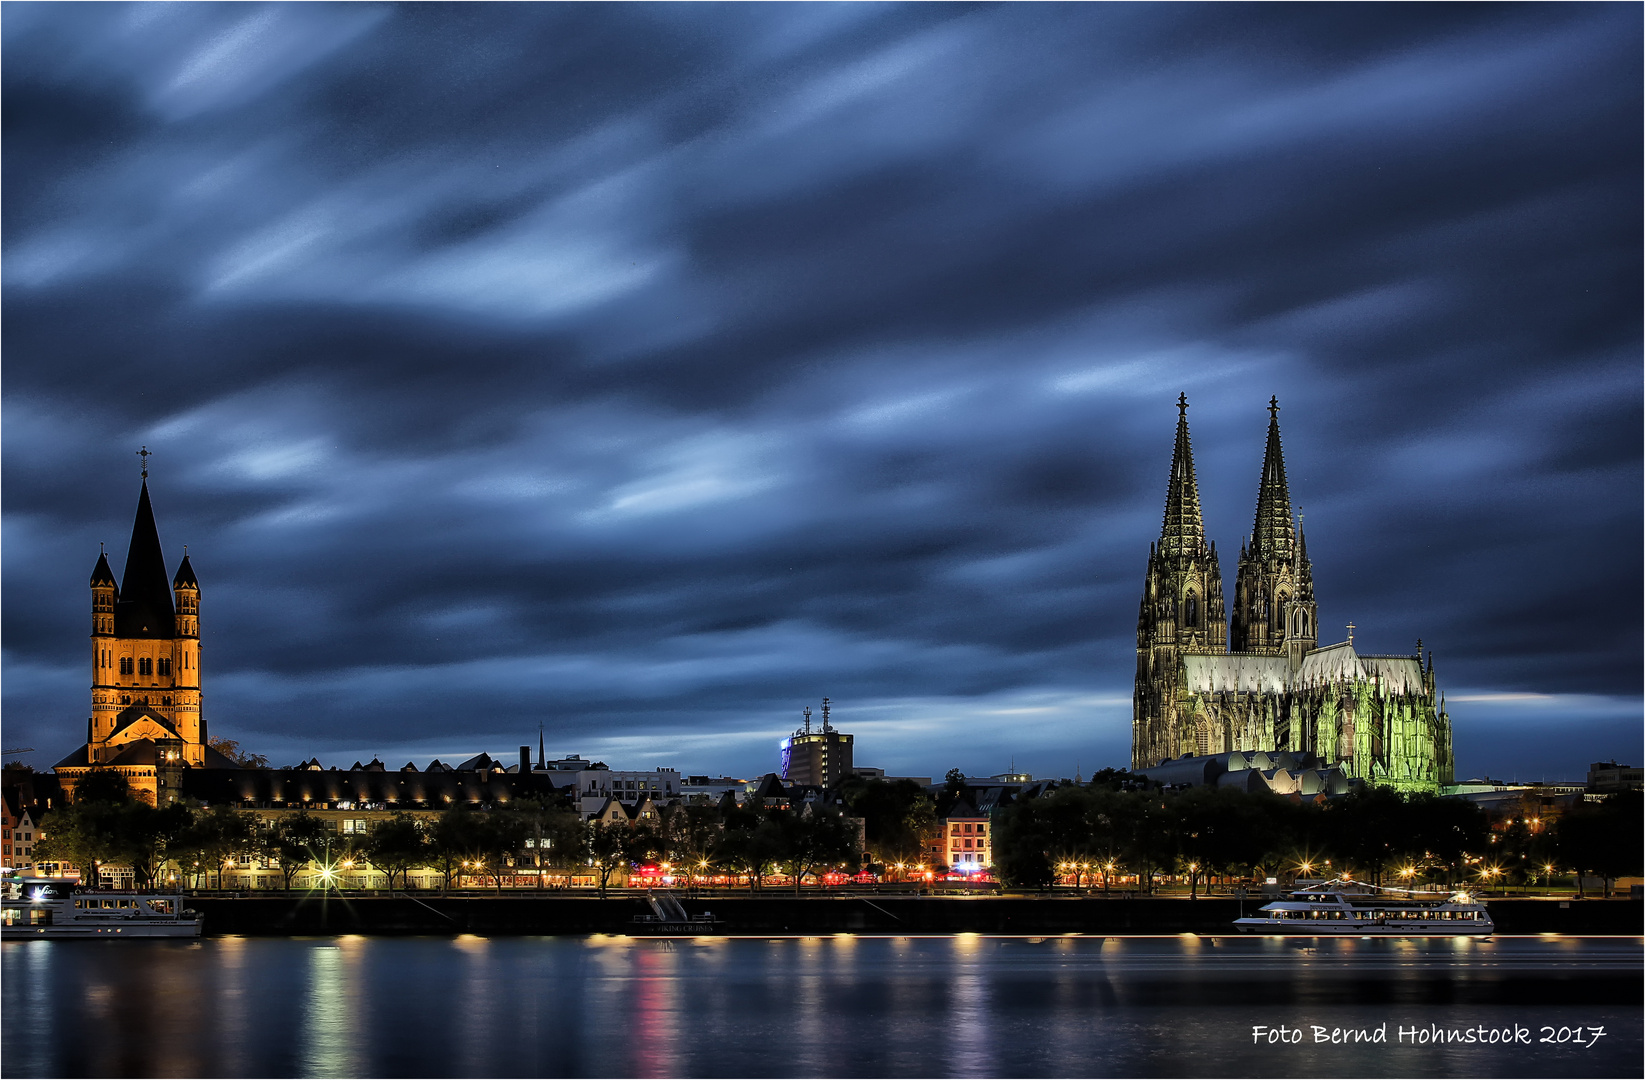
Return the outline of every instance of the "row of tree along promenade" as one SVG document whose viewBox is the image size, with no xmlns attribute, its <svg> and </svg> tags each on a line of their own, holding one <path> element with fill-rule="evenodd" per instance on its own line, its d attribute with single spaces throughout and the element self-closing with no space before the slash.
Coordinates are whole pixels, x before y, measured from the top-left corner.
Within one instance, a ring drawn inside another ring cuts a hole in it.
<svg viewBox="0 0 1645 1080">
<path fill-rule="evenodd" d="M 92 771 L 79 782 L 74 803 L 52 810 L 39 823 L 36 863 L 77 867 L 92 886 L 111 870 L 137 887 L 333 893 L 347 888 L 446 894 L 472 885 L 507 892 L 586 889 L 604 897 L 614 887 L 636 882 L 679 888 L 740 887 L 755 895 L 781 888 L 796 895 L 863 882 L 958 890 L 995 887 L 977 879 L 953 882 L 941 857 L 941 825 L 951 807 L 969 797 L 966 781 L 955 773 L 935 795 L 910 782 L 861 781 L 844 787 L 835 800 L 792 806 L 752 799 L 662 806 L 637 819 L 586 821 L 566 804 L 538 801 L 396 812 L 370 821 L 326 820 L 301 808 L 172 805 L 157 808 L 130 796 L 118 774 Z M 1371 789 L 1319 804 L 1224 789 L 1130 790 L 1109 775 L 990 808 L 994 878 L 1007 889 L 1041 891 L 1063 886 L 1137 899 L 1184 891 L 1191 898 L 1298 877 L 1351 877 L 1381 886 L 1546 891 L 1563 883 L 1581 892 L 1585 874 L 1607 895 L 1614 880 L 1641 872 L 1641 800 L 1634 792 L 1568 809 L 1556 822 L 1492 824 L 1478 807 L 1460 800 Z"/>
</svg>

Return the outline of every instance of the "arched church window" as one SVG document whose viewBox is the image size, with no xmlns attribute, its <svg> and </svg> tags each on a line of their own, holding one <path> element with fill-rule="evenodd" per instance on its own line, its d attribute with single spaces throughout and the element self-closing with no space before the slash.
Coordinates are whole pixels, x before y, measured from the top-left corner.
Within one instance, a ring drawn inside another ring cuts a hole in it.
<svg viewBox="0 0 1645 1080">
<path fill-rule="evenodd" d="M 153 658 L 145 657 L 138 658 L 138 674 L 144 676 L 149 676 L 153 674 Z"/>
<path fill-rule="evenodd" d="M 119 702 L 123 705 L 128 705 L 131 703 L 131 699 L 129 695 L 122 695 Z"/>
<path fill-rule="evenodd" d="M 132 658 L 128 656 L 120 657 L 119 668 L 120 675 L 129 675 L 133 674 L 133 663 Z"/>
<path fill-rule="evenodd" d="M 169 658 L 159 658 L 158 663 L 158 674 L 162 676 L 170 676 L 172 673 L 172 660 Z"/>
<path fill-rule="evenodd" d="M 1303 612 L 1300 616 L 1300 622 L 1301 632 L 1305 637 L 1308 633 L 1308 627 L 1309 621 L 1307 613 Z"/>
<path fill-rule="evenodd" d="M 1185 613 L 1184 626 L 1198 626 L 1198 603 L 1197 596 L 1191 591 L 1185 600 Z"/>
</svg>

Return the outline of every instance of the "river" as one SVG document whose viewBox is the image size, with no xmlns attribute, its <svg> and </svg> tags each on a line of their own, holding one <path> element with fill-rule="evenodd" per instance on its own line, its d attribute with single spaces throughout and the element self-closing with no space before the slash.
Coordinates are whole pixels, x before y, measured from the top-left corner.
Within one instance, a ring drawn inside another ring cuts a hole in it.
<svg viewBox="0 0 1645 1080">
<path fill-rule="evenodd" d="M 1355 939 L 837 936 L 780 938 L 478 937 L 209 938 L 198 941 L 7 942 L 0 946 L 0 1074 L 6 1077 L 919 1076 L 1637 1076 L 1641 1059 L 1642 941 L 1636 938 Z M 1334 1028 L 1387 1041 L 1332 1043 Z M 1509 1042 L 1432 1042 L 1438 1037 L 1507 1038 Z"/>
</svg>

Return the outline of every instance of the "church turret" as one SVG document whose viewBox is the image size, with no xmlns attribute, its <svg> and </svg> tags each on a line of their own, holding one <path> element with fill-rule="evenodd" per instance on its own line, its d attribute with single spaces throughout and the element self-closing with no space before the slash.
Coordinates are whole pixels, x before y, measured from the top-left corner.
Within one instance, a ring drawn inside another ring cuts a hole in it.
<svg viewBox="0 0 1645 1080">
<path fill-rule="evenodd" d="M 119 591 L 105 553 L 101 553 L 90 579 L 93 608 L 93 636 L 113 635 L 114 631 L 114 609 L 119 597 Z"/>
<path fill-rule="evenodd" d="M 171 584 L 176 600 L 177 635 L 184 637 L 198 637 L 199 587 L 185 548 L 185 555 Z"/>
<path fill-rule="evenodd" d="M 112 683 L 117 664 L 113 638 L 115 606 L 118 600 L 118 587 L 104 552 L 100 552 L 99 558 L 90 578 L 90 589 L 92 594 L 93 622 L 91 637 L 93 652 L 93 703 L 95 708 L 101 698 L 109 697 L 103 688 Z M 95 718 L 88 719 L 88 727 L 95 729 Z"/>
<path fill-rule="evenodd" d="M 1151 549 L 1138 621 L 1137 672 L 1134 696 L 1133 767 L 1144 767 L 1195 749 L 1196 738 L 1179 723 L 1171 695 L 1161 691 L 1174 683 L 1182 654 L 1220 652 L 1227 646 L 1220 572 L 1214 545 L 1206 542 L 1186 412 L 1188 405 L 1185 394 L 1178 397 L 1179 418 L 1160 540 Z"/>
<path fill-rule="evenodd" d="M 1289 655 L 1295 667 L 1317 641 L 1317 621 L 1313 595 L 1311 569 L 1291 507 L 1279 427 L 1277 398 L 1271 397 L 1268 433 L 1253 530 L 1241 553 L 1229 641 L 1231 651 Z"/>
</svg>

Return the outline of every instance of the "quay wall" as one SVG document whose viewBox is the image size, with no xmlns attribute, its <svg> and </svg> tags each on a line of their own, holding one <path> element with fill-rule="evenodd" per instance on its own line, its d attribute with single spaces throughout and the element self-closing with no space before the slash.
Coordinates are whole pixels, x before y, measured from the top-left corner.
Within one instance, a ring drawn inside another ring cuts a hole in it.
<svg viewBox="0 0 1645 1080">
<path fill-rule="evenodd" d="M 689 914 L 713 913 L 720 934 L 806 933 L 1163 934 L 1230 934 L 1235 917 L 1254 912 L 1261 902 L 1228 899 L 1037 897 L 788 896 L 710 895 L 682 900 Z M 294 935 L 363 934 L 617 934 L 642 932 L 634 917 L 651 913 L 642 896 L 546 896 L 309 896 L 299 895 L 242 897 L 192 896 L 189 905 L 204 913 L 206 934 Z M 1569 901 L 1506 899 L 1489 902 L 1499 933 L 1641 934 L 1644 910 L 1639 899 Z"/>
</svg>

